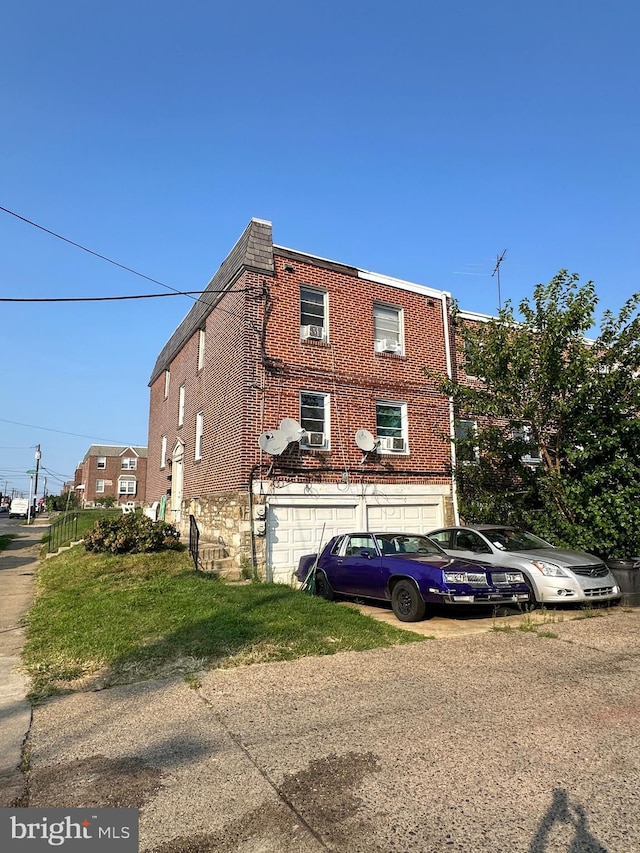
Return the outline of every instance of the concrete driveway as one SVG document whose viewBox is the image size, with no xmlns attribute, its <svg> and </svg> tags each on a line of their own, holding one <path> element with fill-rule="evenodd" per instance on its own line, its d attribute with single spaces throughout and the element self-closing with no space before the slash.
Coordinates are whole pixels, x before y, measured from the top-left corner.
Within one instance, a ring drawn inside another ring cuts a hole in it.
<svg viewBox="0 0 640 853">
<path fill-rule="evenodd" d="M 29 806 L 140 806 L 141 850 L 163 853 L 207 852 L 282 853 L 293 851 L 386 852 L 535 853 L 632 853 L 640 848 L 637 802 L 640 788 L 640 611 L 620 609 L 580 620 L 550 617 L 544 625 L 511 631 L 511 623 L 492 625 L 499 629 L 386 649 L 204 673 L 197 684 L 179 680 L 149 683 L 61 697 L 35 709 L 29 742 Z"/>
</svg>

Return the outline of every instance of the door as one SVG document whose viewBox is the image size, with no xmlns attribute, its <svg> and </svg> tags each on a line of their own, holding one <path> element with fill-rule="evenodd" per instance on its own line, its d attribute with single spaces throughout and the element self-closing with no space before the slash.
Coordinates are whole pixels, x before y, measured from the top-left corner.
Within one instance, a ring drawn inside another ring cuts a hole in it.
<svg viewBox="0 0 640 853">
<path fill-rule="evenodd" d="M 184 458 L 184 446 L 181 444 L 177 444 L 173 454 L 172 461 L 171 500 L 172 522 L 178 526 L 181 521 L 181 517 L 183 493 L 184 468 L 183 464 Z"/>
</svg>

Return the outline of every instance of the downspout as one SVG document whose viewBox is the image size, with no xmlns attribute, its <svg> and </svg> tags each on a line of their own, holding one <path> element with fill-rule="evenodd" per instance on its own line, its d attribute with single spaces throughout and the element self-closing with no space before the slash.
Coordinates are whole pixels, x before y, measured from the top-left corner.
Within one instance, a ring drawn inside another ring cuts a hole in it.
<svg viewBox="0 0 640 853">
<path fill-rule="evenodd" d="M 449 420 L 451 455 L 452 475 L 452 500 L 454 515 L 454 525 L 459 526 L 459 515 L 457 488 L 455 475 L 456 463 L 455 434 L 455 415 L 453 397 L 449 396 L 448 400 L 449 410 Z M 449 314 L 447 304 L 447 294 L 443 291 L 441 294 L 443 317 L 443 324 L 445 348 L 447 375 L 449 381 L 453 381 L 452 357 L 449 330 Z"/>
</svg>

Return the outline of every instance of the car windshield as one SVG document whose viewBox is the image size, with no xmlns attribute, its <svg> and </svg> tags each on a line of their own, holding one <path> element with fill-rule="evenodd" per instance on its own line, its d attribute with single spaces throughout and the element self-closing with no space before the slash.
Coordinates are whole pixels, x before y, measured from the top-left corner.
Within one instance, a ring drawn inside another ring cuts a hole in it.
<svg viewBox="0 0 640 853">
<path fill-rule="evenodd" d="M 554 546 L 531 533 L 520 529 L 503 527 L 496 527 L 489 529 L 483 529 L 482 532 L 493 545 L 500 549 L 512 552 L 519 551 L 547 549 L 554 548 Z"/>
<path fill-rule="evenodd" d="M 385 534 L 376 534 L 376 541 L 383 555 L 396 555 L 400 554 L 417 555 L 445 555 L 445 552 L 434 542 L 426 536 L 409 534 Z"/>
</svg>

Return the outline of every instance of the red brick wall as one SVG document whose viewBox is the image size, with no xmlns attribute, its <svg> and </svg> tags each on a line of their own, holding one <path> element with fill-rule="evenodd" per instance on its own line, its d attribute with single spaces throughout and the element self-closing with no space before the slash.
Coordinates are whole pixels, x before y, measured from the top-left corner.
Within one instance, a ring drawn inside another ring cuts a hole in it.
<svg viewBox="0 0 640 853">
<path fill-rule="evenodd" d="M 274 304 L 268 327 L 267 354 L 284 361 L 284 374 L 268 378 L 265 399 L 265 428 L 275 428 L 283 417 L 299 418 L 299 390 L 320 391 L 331 394 L 331 451 L 287 451 L 288 455 L 303 460 L 305 465 L 358 466 L 363 454 L 354 441 L 355 430 L 363 427 L 376 434 L 376 400 L 386 399 L 407 403 L 409 454 L 371 455 L 365 470 L 371 472 L 378 467 L 418 471 L 445 470 L 450 460 L 450 443 L 443 438 L 449 431 L 448 401 L 435 390 L 435 383 L 425 375 L 425 370 L 446 373 L 442 302 L 439 298 L 357 278 L 349 275 L 288 258 L 276 257 L 276 278 L 270 284 Z M 326 290 L 328 294 L 329 342 L 300 341 L 300 284 L 306 284 Z M 404 312 L 404 355 L 374 353 L 373 302 L 380 302 L 401 307 Z M 294 267 L 294 273 L 284 271 L 284 266 Z"/>
<path fill-rule="evenodd" d="M 244 444 L 252 430 L 245 424 L 246 412 L 256 410 L 251 398 L 258 399 L 258 390 L 252 387 L 259 379 L 259 370 L 253 363 L 257 355 L 257 303 L 253 297 L 261 282 L 255 274 L 244 273 L 206 320 L 204 365 L 202 370 L 197 370 L 199 331 L 195 332 L 172 362 L 169 395 L 164 399 L 164 374 L 160 375 L 150 389 L 148 501 L 158 500 L 170 486 L 167 477 L 171 472 L 170 466 L 160 467 L 161 435 L 167 434 L 167 457 L 171 456 L 177 438 L 184 442 L 184 499 L 240 488 L 246 484 L 251 460 L 247 458 Z M 201 460 L 195 460 L 196 413 L 204 411 L 203 451 Z M 179 386 L 185 384 L 185 413 L 183 426 L 178 428 Z"/>
<path fill-rule="evenodd" d="M 121 465 L 121 456 L 106 456 L 106 468 L 97 468 L 99 457 L 91 455 L 85 459 L 78 470 L 81 474 L 79 478 L 76 472 L 75 483 L 84 485 L 83 500 L 90 503 L 110 495 L 114 496 L 119 503 L 134 501 L 139 504 L 145 503 L 146 497 L 147 459 L 138 457 L 136 471 L 122 470 Z M 136 478 L 136 495 L 119 495 L 119 476 L 130 476 Z M 96 493 L 96 482 L 99 478 L 105 481 L 103 493 Z M 135 458 L 135 454 L 131 451 L 123 455 L 128 458 Z"/>
<path fill-rule="evenodd" d="M 355 278 L 347 272 L 277 255 L 275 278 L 245 272 L 206 320 L 205 369 L 197 372 L 198 331 L 172 361 L 169 397 L 165 401 L 163 373 L 150 388 L 147 501 L 158 500 L 169 486 L 170 466 L 160 467 L 161 436 L 167 434 L 167 456 L 171 456 L 177 437 L 184 442 L 184 500 L 247 487 L 251 466 L 274 459 L 260 450 L 256 439 L 263 430 L 276 428 L 284 416 L 299 419 L 299 391 L 315 390 L 331 394 L 331 451 L 308 451 L 291 444 L 278 461 L 303 468 L 359 467 L 363 454 L 353 441 L 356 430 L 364 427 L 376 435 L 375 400 L 386 399 L 407 403 L 409 454 L 372 455 L 361 469 L 372 479 L 376 470 L 415 472 L 415 482 L 448 483 L 450 456 L 448 403 L 423 371 L 446 372 L 442 303 L 439 297 Z M 323 288 L 328 292 L 330 342 L 300 341 L 300 284 Z M 373 301 L 389 303 L 404 308 L 405 356 L 374 353 Z M 196 412 L 204 411 L 203 459 L 194 462 Z M 186 386 L 184 427 L 177 428 L 178 388 L 183 382 Z M 265 287 L 271 300 L 264 341 L 261 334 L 265 324 Z M 405 472 L 396 478 L 403 482 L 411 479 Z M 443 472 L 436 477 L 424 474 L 432 471 Z M 294 273 L 284 271 L 284 265 L 294 267 Z"/>
</svg>

